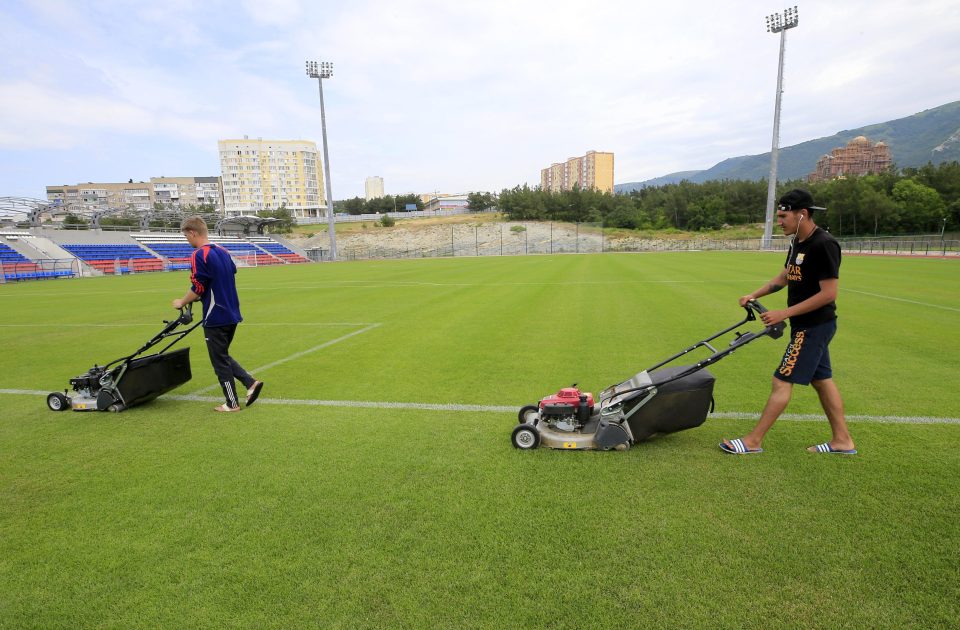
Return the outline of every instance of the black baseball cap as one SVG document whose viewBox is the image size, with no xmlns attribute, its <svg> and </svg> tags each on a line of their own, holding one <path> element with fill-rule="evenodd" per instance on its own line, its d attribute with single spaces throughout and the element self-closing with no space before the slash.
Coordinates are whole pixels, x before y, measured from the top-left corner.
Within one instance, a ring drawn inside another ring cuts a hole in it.
<svg viewBox="0 0 960 630">
<path fill-rule="evenodd" d="M 782 209 L 798 211 L 805 208 L 811 212 L 815 210 L 825 210 L 825 208 L 814 205 L 814 201 L 812 196 L 808 191 L 801 189 L 793 189 L 782 196 L 779 200 L 779 204 Z"/>
</svg>

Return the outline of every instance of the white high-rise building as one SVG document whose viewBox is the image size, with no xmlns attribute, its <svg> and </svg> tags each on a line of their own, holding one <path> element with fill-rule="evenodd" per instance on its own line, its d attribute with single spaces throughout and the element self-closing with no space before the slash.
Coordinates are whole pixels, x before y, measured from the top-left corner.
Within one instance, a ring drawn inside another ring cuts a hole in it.
<svg viewBox="0 0 960 630">
<path fill-rule="evenodd" d="M 246 137 L 241 140 L 235 139 L 219 140 L 218 145 L 222 175 L 225 216 L 237 216 L 286 207 L 294 217 L 312 217 L 321 216 L 326 203 L 321 161 L 314 142 L 302 140 L 278 140 L 250 139 Z"/>
<path fill-rule="evenodd" d="M 371 176 L 366 178 L 365 183 L 365 199 L 368 201 L 375 198 L 381 198 L 385 196 L 384 189 L 384 181 L 382 177 L 378 176 Z"/>
</svg>

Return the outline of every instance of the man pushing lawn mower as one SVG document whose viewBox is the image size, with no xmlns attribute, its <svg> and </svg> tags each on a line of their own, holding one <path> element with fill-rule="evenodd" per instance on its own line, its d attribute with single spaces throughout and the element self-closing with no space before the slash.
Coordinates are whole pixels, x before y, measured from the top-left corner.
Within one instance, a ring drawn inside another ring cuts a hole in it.
<svg viewBox="0 0 960 630">
<path fill-rule="evenodd" d="M 837 241 L 813 222 L 813 211 L 823 209 L 815 206 L 809 192 L 795 188 L 780 198 L 777 215 L 779 224 L 785 234 L 793 237 L 782 272 L 761 288 L 739 299 L 740 306 L 788 287 L 787 308 L 783 310 L 770 310 L 759 315 L 765 325 L 772 326 L 790 318 L 791 338 L 780 365 L 773 374 L 772 390 L 759 421 L 752 431 L 741 438 L 720 442 L 720 448 L 730 454 L 760 453 L 763 438 L 788 405 L 794 384 L 813 385 L 832 429 L 832 440 L 806 449 L 812 453 L 856 454 L 855 446 L 846 423 L 841 395 L 832 378 L 829 345 L 837 329 L 835 300 L 838 292 L 841 251 Z"/>
<path fill-rule="evenodd" d="M 250 375 L 230 356 L 229 349 L 238 325 L 242 319 L 235 281 L 236 267 L 229 253 L 223 248 L 210 242 L 206 223 L 199 215 L 182 220 L 181 231 L 195 250 L 191 256 L 191 287 L 182 298 L 174 299 L 172 304 L 175 309 L 181 309 L 186 305 L 199 300 L 203 307 L 202 322 L 210 360 L 224 394 L 226 403 L 213 408 L 220 413 L 241 411 L 234 379 L 240 380 L 247 389 L 245 401 L 248 407 L 257 400 L 264 384 Z"/>
</svg>

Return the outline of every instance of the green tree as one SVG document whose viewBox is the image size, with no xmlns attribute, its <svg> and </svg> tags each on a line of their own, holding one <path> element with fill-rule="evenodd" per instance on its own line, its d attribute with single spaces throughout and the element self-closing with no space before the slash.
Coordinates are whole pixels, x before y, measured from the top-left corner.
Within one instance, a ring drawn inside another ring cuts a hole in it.
<svg viewBox="0 0 960 630">
<path fill-rule="evenodd" d="M 406 211 L 406 206 L 410 205 L 415 206 L 418 211 L 424 209 L 424 204 L 422 200 L 418 195 L 410 193 L 410 194 L 395 196 L 397 211 Z"/>
<path fill-rule="evenodd" d="M 911 179 L 903 179 L 894 185 L 892 195 L 901 211 L 901 223 L 907 231 L 938 231 L 946 209 L 945 203 L 936 190 Z"/>
<path fill-rule="evenodd" d="M 340 212 L 344 212 L 353 215 L 359 215 L 364 213 L 364 206 L 365 202 L 363 198 L 359 197 L 354 197 L 354 198 L 342 201 Z"/>
<path fill-rule="evenodd" d="M 280 221 L 269 224 L 266 228 L 269 232 L 278 233 L 287 233 L 292 232 L 293 227 L 297 224 L 290 210 L 284 204 L 274 210 L 263 210 L 257 213 L 257 216 L 264 218 L 275 218 Z"/>
<path fill-rule="evenodd" d="M 395 198 L 391 196 L 385 196 L 383 197 L 373 198 L 365 202 L 363 208 L 363 213 L 368 214 L 384 214 L 388 212 L 396 211 Z"/>
<path fill-rule="evenodd" d="M 79 229 L 84 230 L 88 229 L 89 223 L 87 219 L 77 215 L 70 213 L 63 217 L 62 225 L 66 227 L 71 227 L 74 229 Z"/>
<path fill-rule="evenodd" d="M 496 198 L 492 193 L 486 192 L 470 192 L 467 197 L 468 203 L 467 208 L 471 211 L 483 211 L 488 210 L 496 206 Z"/>
</svg>

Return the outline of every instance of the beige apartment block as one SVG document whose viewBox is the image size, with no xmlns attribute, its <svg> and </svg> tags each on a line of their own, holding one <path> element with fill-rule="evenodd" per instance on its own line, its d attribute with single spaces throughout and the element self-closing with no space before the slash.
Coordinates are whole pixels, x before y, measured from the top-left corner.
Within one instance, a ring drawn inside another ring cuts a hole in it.
<svg viewBox="0 0 960 630">
<path fill-rule="evenodd" d="M 53 204 L 67 207 L 72 206 L 80 210 L 93 211 L 130 210 L 140 212 L 148 210 L 158 203 L 166 207 L 185 208 L 207 205 L 215 206 L 219 212 L 222 208 L 220 177 L 199 177 L 151 178 L 149 182 L 103 183 L 91 182 L 73 185 L 46 186 L 47 200 Z"/>
<path fill-rule="evenodd" d="M 180 209 L 203 206 L 212 206 L 221 212 L 223 208 L 221 178 L 214 176 L 209 177 L 151 177 L 150 182 L 153 193 L 153 201 L 167 207 L 172 207 Z"/>
<path fill-rule="evenodd" d="M 222 174 L 224 207 L 226 216 L 252 215 L 262 210 L 270 210 L 284 206 L 296 217 L 319 217 L 326 206 L 321 162 L 315 142 L 302 140 L 270 140 L 244 138 L 217 141 Z"/>
<path fill-rule="evenodd" d="M 47 200 L 56 205 L 73 206 L 79 210 L 102 211 L 131 209 L 137 211 L 145 211 L 152 207 L 152 188 L 150 182 L 104 183 L 87 182 L 81 184 L 46 187 Z"/>
<path fill-rule="evenodd" d="M 593 189 L 603 192 L 613 193 L 614 187 L 614 154 L 610 152 L 599 152 L 590 150 L 585 155 L 569 158 L 565 163 L 554 163 L 549 167 L 541 170 L 541 189 L 546 191 L 557 192 L 565 190 L 572 190 L 576 185 L 581 189 Z"/>
<path fill-rule="evenodd" d="M 384 181 L 382 177 L 378 176 L 371 176 L 366 178 L 365 183 L 365 200 L 369 201 L 369 200 L 373 199 L 385 197 L 384 188 Z"/>
</svg>

